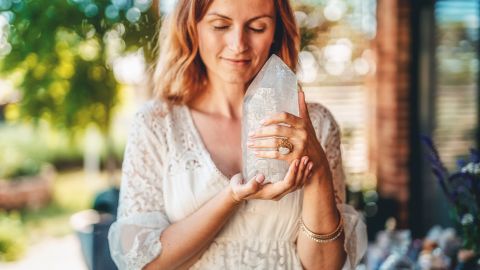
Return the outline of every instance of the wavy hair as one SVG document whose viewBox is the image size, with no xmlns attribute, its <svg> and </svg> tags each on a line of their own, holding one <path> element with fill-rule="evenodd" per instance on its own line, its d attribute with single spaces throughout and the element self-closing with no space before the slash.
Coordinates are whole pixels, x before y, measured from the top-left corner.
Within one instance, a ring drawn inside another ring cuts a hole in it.
<svg viewBox="0 0 480 270">
<path fill-rule="evenodd" d="M 206 69 L 200 57 L 196 26 L 206 13 L 213 0 L 178 0 L 175 8 L 171 14 L 167 15 L 161 27 L 157 42 L 158 58 L 153 68 L 153 89 L 155 98 L 165 101 L 168 105 L 181 104 L 187 104 L 194 99 L 206 84 Z M 300 38 L 294 15 L 293 10 L 288 0 L 273 0 L 276 14 L 276 27 L 273 44 L 270 50 L 270 54 L 277 54 L 292 70 L 296 71 Z"/>
</svg>

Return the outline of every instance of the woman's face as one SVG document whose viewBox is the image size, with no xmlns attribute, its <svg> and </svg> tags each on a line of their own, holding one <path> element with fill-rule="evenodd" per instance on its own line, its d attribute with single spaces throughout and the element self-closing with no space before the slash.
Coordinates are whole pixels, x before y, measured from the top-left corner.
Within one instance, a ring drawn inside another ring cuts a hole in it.
<svg viewBox="0 0 480 270">
<path fill-rule="evenodd" d="M 210 6 L 205 15 L 197 25 L 197 29 L 200 55 L 206 67 L 209 80 L 218 79 L 226 83 L 241 84 L 247 84 L 260 69 L 267 59 L 271 47 L 273 42 L 275 30 L 275 14 L 274 5 L 272 0 L 215 0 Z"/>
</svg>

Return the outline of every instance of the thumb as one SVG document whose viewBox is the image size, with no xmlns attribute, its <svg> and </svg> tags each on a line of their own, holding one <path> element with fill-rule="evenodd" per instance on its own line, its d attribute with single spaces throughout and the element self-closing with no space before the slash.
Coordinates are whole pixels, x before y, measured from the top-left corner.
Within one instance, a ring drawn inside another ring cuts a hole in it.
<svg viewBox="0 0 480 270">
<path fill-rule="evenodd" d="M 298 92 L 299 109 L 300 117 L 303 118 L 309 119 L 309 115 L 307 105 L 305 99 L 305 94 L 301 88 Z"/>
<path fill-rule="evenodd" d="M 257 175 L 250 180 L 248 182 L 244 183 L 243 176 L 240 174 L 236 174 L 238 175 L 233 176 L 231 180 L 231 187 L 234 193 L 241 199 L 245 198 L 250 195 L 258 191 L 260 188 L 265 178 L 263 175 Z"/>
<path fill-rule="evenodd" d="M 244 180 L 243 181 L 243 177 L 241 173 L 239 173 L 235 174 L 230 180 L 230 183 L 234 186 L 238 186 L 242 184 L 243 184 Z"/>
</svg>

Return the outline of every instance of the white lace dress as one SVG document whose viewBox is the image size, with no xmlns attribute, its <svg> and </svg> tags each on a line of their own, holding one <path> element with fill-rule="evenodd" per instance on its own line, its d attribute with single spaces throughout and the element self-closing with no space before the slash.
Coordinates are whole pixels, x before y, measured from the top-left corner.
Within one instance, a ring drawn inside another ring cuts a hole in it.
<svg viewBox="0 0 480 270">
<path fill-rule="evenodd" d="M 121 186 L 118 219 L 110 228 L 109 237 L 110 250 L 113 258 L 119 269 L 133 270 L 142 268 L 161 253 L 162 245 L 159 239 L 163 230 L 171 224 L 188 216 L 228 185 L 229 179 L 218 170 L 205 147 L 191 117 L 189 109 L 185 106 L 174 106 L 171 111 L 165 112 L 164 106 L 158 101 L 150 101 L 136 115 L 126 147 Z M 301 212 L 303 191 L 300 190 L 289 194 L 278 201 L 267 201 L 261 200 L 249 201 L 242 205 L 217 236 L 207 250 L 190 269 L 302 269 L 295 243 L 298 232 L 298 220 Z M 319 139 L 327 154 L 333 174 L 336 193 L 337 205 L 344 219 L 345 239 L 345 249 L 348 255 L 344 269 L 353 269 L 363 255 L 367 245 L 366 228 L 358 213 L 351 207 L 342 203 L 345 199 L 345 188 L 340 149 L 340 135 L 338 126 L 327 109 L 319 104 L 309 104 L 309 111 Z"/>
</svg>

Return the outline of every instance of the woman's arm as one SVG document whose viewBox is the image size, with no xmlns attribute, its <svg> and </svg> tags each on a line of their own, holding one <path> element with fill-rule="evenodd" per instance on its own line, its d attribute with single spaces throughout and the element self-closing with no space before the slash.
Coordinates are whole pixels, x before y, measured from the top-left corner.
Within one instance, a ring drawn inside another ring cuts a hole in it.
<svg viewBox="0 0 480 270">
<path fill-rule="evenodd" d="M 304 191 L 303 206 L 301 215 L 305 226 L 310 230 L 318 234 L 328 234 L 334 231 L 340 221 L 339 213 L 336 207 L 332 182 L 332 177 L 328 167 L 324 166 L 314 172 L 311 179 L 305 186 Z M 304 233 L 300 232 L 297 241 L 297 248 L 299 256 L 303 266 L 307 269 L 341 269 L 345 262 L 346 256 L 344 249 L 344 239 L 343 234 L 334 241 L 326 243 L 318 243 L 307 237 Z"/>
<path fill-rule="evenodd" d="M 209 245 L 215 236 L 238 207 L 238 203 L 233 200 L 230 187 L 228 187 L 211 199 L 191 215 L 184 219 L 171 225 L 162 232 L 160 239 L 163 248 L 159 256 L 147 265 L 144 269 L 175 269 L 185 263 L 191 258 Z"/>
<path fill-rule="evenodd" d="M 159 237 L 163 247 L 160 255 L 147 265 L 144 269 L 166 269 L 187 268 L 193 264 L 201 255 L 212 241 L 216 235 L 236 210 L 241 201 L 249 199 L 278 199 L 282 197 L 290 191 L 297 188 L 309 172 L 307 166 L 299 166 L 299 161 L 295 160 L 290 165 L 284 180 L 273 184 L 269 184 L 262 185 L 265 179 L 264 175 L 258 175 L 244 184 L 240 174 L 235 175 L 230 181 L 230 185 L 210 200 L 191 215 L 184 219 L 166 228 Z"/>
<path fill-rule="evenodd" d="M 253 138 L 272 137 L 285 137 L 293 144 L 293 152 L 284 156 L 273 153 L 269 156 L 263 154 L 264 158 L 288 159 L 303 156 L 308 156 L 314 167 L 313 174 L 305 183 L 302 210 L 301 215 L 305 226 L 311 231 L 317 234 L 326 235 L 336 231 L 340 218 L 336 205 L 332 173 L 329 161 L 339 148 L 324 150 L 319 140 L 322 136 L 318 136 L 312 124 L 303 92 L 299 90 L 299 107 L 300 117 L 286 113 L 275 114 L 262 122 L 263 126 L 253 134 Z M 346 253 L 343 247 L 345 236 L 342 234 L 333 241 L 325 243 L 319 243 L 300 232 L 297 242 L 297 249 L 302 265 L 308 269 L 341 269 L 346 259 Z M 321 135 L 325 135 L 328 131 L 329 135 L 323 138 L 332 138 L 339 134 L 330 134 L 332 124 L 331 119 L 324 119 L 319 122 L 317 118 L 316 125 L 322 124 L 325 128 Z M 278 144 L 273 140 L 263 139 L 261 143 L 253 144 L 253 147 L 274 147 Z M 326 143 L 327 148 L 333 145 Z M 334 179 L 339 182 L 344 179 Z M 283 123 L 289 126 L 278 125 Z M 315 113 L 314 117 L 319 118 Z"/>
</svg>

